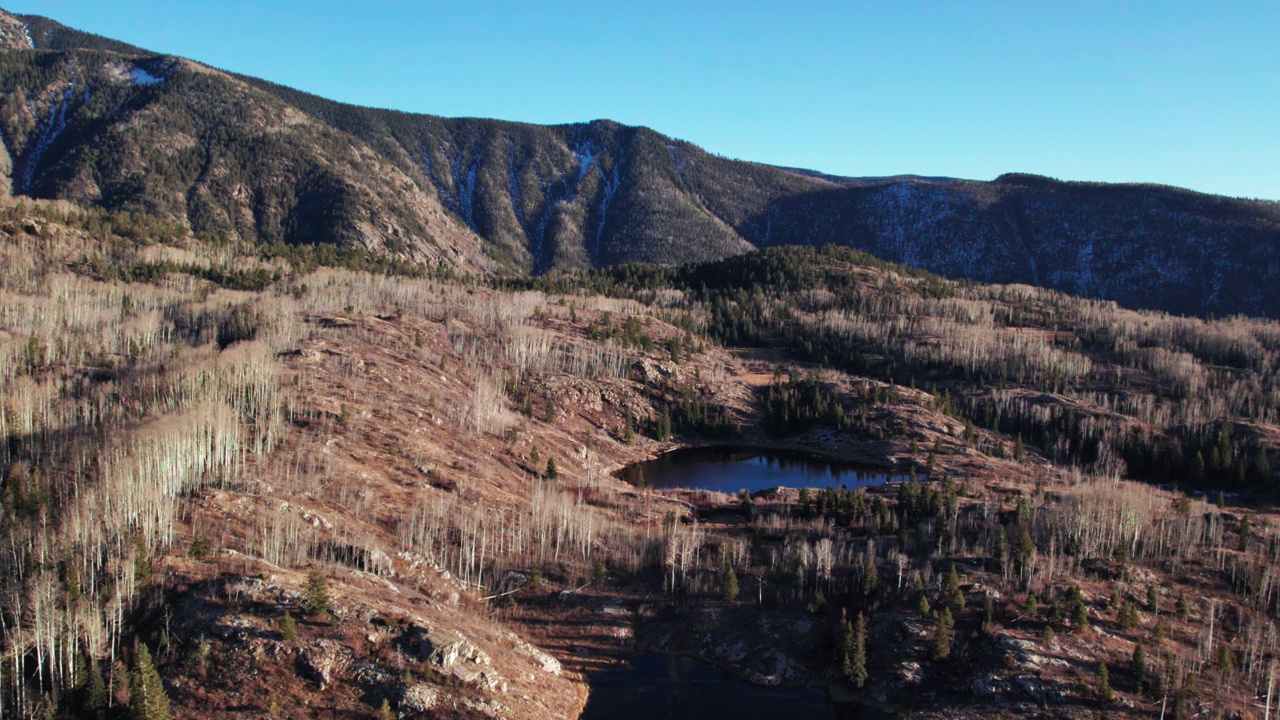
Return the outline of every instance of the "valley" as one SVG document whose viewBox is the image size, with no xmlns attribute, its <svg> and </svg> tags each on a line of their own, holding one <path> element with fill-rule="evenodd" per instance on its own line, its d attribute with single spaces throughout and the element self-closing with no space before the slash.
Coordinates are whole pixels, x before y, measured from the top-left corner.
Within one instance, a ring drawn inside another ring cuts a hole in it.
<svg viewBox="0 0 1280 720">
<path fill-rule="evenodd" d="M 1280 337 L 1277 203 L 1201 195 L 1173 188 L 1070 183 L 1014 173 L 986 182 L 921 177 L 842 178 L 721 158 L 651 130 L 604 121 L 558 126 L 416 115 L 349 106 L 67 28 L 52 20 L 0 13 L 0 700 L 0 718 L 594 718 L 640 704 L 660 717 L 698 717 L 730 706 L 768 718 L 790 711 L 845 717 L 1267 717 L 1280 710 L 1280 514 Z"/>
<path fill-rule="evenodd" d="M 603 271 L 510 282 L 341 269 L 173 237 L 148 219 L 20 202 L 5 210 L 6 525 L 9 655 L 5 699 L 20 714 L 89 702 L 87 666 L 109 679 L 124 676 L 143 643 L 154 651 L 175 716 L 375 716 L 383 704 L 405 715 L 564 717 L 585 707 L 588 675 L 637 650 L 699 658 L 755 683 L 828 687 L 834 697 L 919 716 L 983 714 L 998 706 L 1019 714 L 1092 715 L 1100 708 L 1095 679 L 1100 662 L 1113 668 L 1111 711 L 1143 715 L 1162 705 L 1230 714 L 1266 689 L 1274 650 L 1274 491 L 1277 325 L 1259 320 L 1190 321 L 1026 288 L 967 286 L 843 251 L 786 250 L 706 268 Z M 621 482 L 612 472 L 675 447 L 724 444 L 803 451 L 892 472 L 905 483 L 757 494 L 661 490 Z M 870 301 L 911 322 L 862 334 L 835 310 L 864 304 L 861 317 L 877 323 Z M 1150 477 L 1231 495 L 1220 505 L 1125 477 Z M 862 685 L 842 628 L 866 618 Z M 323 576 L 332 609 L 308 613 L 308 585 Z M 734 295 L 756 272 L 771 276 L 771 294 Z M 720 278 L 724 287 L 682 291 L 684 274 Z M 107 679 L 107 708 L 128 704 L 127 684 Z M 1132 668 L 1136 646 L 1150 655 L 1149 679 Z M 857 354 L 821 345 L 857 339 Z"/>
</svg>

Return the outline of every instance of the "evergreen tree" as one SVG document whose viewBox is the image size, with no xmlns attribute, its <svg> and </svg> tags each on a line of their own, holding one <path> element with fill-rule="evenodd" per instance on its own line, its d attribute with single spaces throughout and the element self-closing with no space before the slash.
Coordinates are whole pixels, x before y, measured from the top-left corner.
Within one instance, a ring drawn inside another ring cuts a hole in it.
<svg viewBox="0 0 1280 720">
<path fill-rule="evenodd" d="M 861 578 L 861 588 L 863 595 L 869 595 L 875 591 L 879 584 L 878 573 L 876 565 L 873 558 L 868 557 L 864 564 L 864 571 Z"/>
<path fill-rule="evenodd" d="M 545 476 L 547 480 L 557 480 L 559 476 L 558 473 L 558 469 L 556 464 L 554 458 L 548 458 L 546 465 Z"/>
<path fill-rule="evenodd" d="M 287 610 L 280 619 L 278 626 L 278 630 L 282 640 L 285 642 L 290 642 L 296 637 L 297 633 L 296 623 L 290 613 Z"/>
<path fill-rule="evenodd" d="M 317 617 L 327 614 L 330 609 L 332 602 L 327 590 L 327 581 L 323 573 L 317 570 L 310 573 L 304 588 L 302 609 L 308 616 Z"/>
<path fill-rule="evenodd" d="M 1216 664 L 1218 668 L 1224 676 L 1230 675 L 1234 668 L 1235 662 L 1235 656 L 1231 649 L 1225 644 L 1220 646 Z"/>
<path fill-rule="evenodd" d="M 88 660 L 88 679 L 84 698 L 83 709 L 90 715 L 107 708 L 109 701 L 108 690 L 99 663 L 91 657 Z"/>
<path fill-rule="evenodd" d="M 1157 615 L 1159 614 L 1159 591 L 1156 585 L 1153 584 L 1148 586 L 1147 597 L 1147 606 L 1149 611 Z"/>
<path fill-rule="evenodd" d="M 1127 602 L 1122 605 L 1119 614 L 1119 624 L 1123 629 L 1130 630 L 1137 628 L 1140 623 L 1140 617 L 1136 607 Z"/>
<path fill-rule="evenodd" d="M 1002 526 L 998 531 L 994 543 L 993 553 L 994 559 L 998 562 L 1003 562 L 1008 552 L 1008 542 L 1006 530 Z"/>
<path fill-rule="evenodd" d="M 1190 605 L 1184 591 L 1180 590 L 1179 595 L 1177 599 L 1176 610 L 1178 618 L 1184 620 L 1188 618 L 1190 610 Z"/>
<path fill-rule="evenodd" d="M 866 617 L 859 612 L 856 633 L 853 638 L 851 666 L 847 675 L 856 687 L 860 688 L 864 687 L 867 679 L 867 653 L 866 649 L 867 633 Z"/>
<path fill-rule="evenodd" d="M 131 720 L 168 720 L 170 716 L 169 700 L 165 692 L 161 679 L 154 666 L 151 655 L 145 643 L 138 643 L 133 669 L 130 675 L 130 691 L 129 712 Z"/>
<path fill-rule="evenodd" d="M 656 439 L 659 441 L 666 441 L 671 435 L 671 417 L 669 411 L 664 408 L 657 421 Z"/>
<path fill-rule="evenodd" d="M 930 648 L 930 658 L 934 661 L 941 661 L 950 655 L 951 633 L 950 623 L 943 619 L 940 612 L 935 625 Z M 944 607 L 943 612 L 950 618 L 949 610 Z"/>
<path fill-rule="evenodd" d="M 949 566 L 948 572 L 944 578 L 942 586 L 942 591 L 944 598 L 952 598 L 959 589 L 959 581 L 957 571 L 953 561 Z"/>
<path fill-rule="evenodd" d="M 189 549 L 189 556 L 198 560 L 202 560 L 208 556 L 211 550 L 210 542 L 203 532 L 198 532 L 193 539 Z"/>
<path fill-rule="evenodd" d="M 1083 631 L 1089 627 L 1089 621 L 1088 610 L 1083 600 L 1079 600 L 1073 604 L 1072 611 L 1072 623 L 1077 631 Z"/>
<path fill-rule="evenodd" d="M 1110 683 L 1108 667 L 1105 662 L 1099 664 L 1096 680 L 1096 690 L 1099 701 L 1105 704 L 1111 702 L 1114 698 L 1114 692 Z"/>
<path fill-rule="evenodd" d="M 854 641 L 854 628 L 847 618 L 842 616 L 836 631 L 835 644 L 835 660 L 844 676 L 849 677 L 852 672 L 852 661 Z"/>
<path fill-rule="evenodd" d="M 1147 673 L 1147 665 L 1144 647 L 1140 644 L 1135 644 L 1131 662 L 1131 667 L 1139 693 L 1143 692 L 1145 685 Z"/>
<path fill-rule="evenodd" d="M 731 564 L 726 561 L 722 575 L 722 596 L 725 601 L 729 603 L 735 602 L 739 595 L 740 590 L 738 578 Z"/>
</svg>

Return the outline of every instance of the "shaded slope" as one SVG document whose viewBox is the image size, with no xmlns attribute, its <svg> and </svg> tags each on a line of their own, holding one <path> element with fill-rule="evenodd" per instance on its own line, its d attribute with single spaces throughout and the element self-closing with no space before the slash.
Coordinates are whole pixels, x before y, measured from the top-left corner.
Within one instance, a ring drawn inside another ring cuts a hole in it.
<svg viewBox="0 0 1280 720">
<path fill-rule="evenodd" d="M 35 18 L 1 15 L 53 54 L 16 49 L 0 60 L 6 100 L 0 111 L 15 193 L 160 213 L 212 234 L 267 241 L 347 243 L 421 259 L 534 273 L 635 262 L 684 263 L 724 258 L 762 247 L 790 244 L 842 244 L 952 277 L 998 282 L 1019 282 L 1181 313 L 1280 315 L 1280 204 L 1237 200 L 1160 186 L 1068 183 L 1018 174 L 987 182 L 911 177 L 843 178 L 722 158 L 649 129 L 606 121 L 550 126 L 471 118 L 452 119 L 342 104 L 255 78 L 226 76 Z M 129 88 L 103 81 L 131 77 L 135 68 L 174 80 Z M 26 37 L 9 31 L 15 49 Z"/>
<path fill-rule="evenodd" d="M 479 260 L 479 240 L 451 218 L 431 195 L 363 144 L 228 76 L 181 59 L 161 56 L 125 57 L 103 50 L 8 52 L 0 66 L 0 87 L 6 95 L 0 119 L 7 151 L 13 157 L 13 192 L 34 197 L 66 199 L 119 211 L 139 211 L 182 223 L 207 236 L 254 242 L 333 243 L 384 251 L 446 266 L 468 265 Z"/>
<path fill-rule="evenodd" d="M 1117 300 L 1128 306 L 1155 308 L 1185 314 L 1239 312 L 1275 314 L 1280 311 L 1280 207 L 1275 203 L 1244 201 L 1160 186 L 1065 183 L 1028 175 L 1005 175 L 991 183 L 906 181 L 795 196 L 776 204 L 755 224 L 772 229 L 775 244 L 840 244 L 855 247 L 877 256 L 951 276 L 993 282 L 1017 282 L 1057 289 L 1079 295 Z"/>
</svg>

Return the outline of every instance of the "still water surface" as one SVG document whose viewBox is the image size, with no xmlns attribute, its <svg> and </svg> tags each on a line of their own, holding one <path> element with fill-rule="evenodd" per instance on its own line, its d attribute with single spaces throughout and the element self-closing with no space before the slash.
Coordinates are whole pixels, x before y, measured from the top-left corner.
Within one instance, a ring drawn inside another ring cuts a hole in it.
<svg viewBox="0 0 1280 720">
<path fill-rule="evenodd" d="M 736 494 L 745 489 L 751 492 L 782 486 L 791 488 L 862 487 L 907 479 L 903 475 L 838 462 L 799 452 L 743 448 L 682 448 L 651 460 L 633 464 L 618 472 L 622 479 L 638 486 L 641 482 L 655 489 L 699 489 Z"/>
</svg>

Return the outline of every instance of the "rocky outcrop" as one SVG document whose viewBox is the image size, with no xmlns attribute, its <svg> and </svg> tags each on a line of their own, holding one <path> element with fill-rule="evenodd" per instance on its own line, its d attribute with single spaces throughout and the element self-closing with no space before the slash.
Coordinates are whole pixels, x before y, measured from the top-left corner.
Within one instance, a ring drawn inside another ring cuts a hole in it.
<svg viewBox="0 0 1280 720">
<path fill-rule="evenodd" d="M 340 674 L 351 667 L 354 655 L 350 648 L 331 640 L 319 639 L 304 647 L 299 654 L 299 660 L 306 675 L 318 682 L 323 690 Z"/>
</svg>

